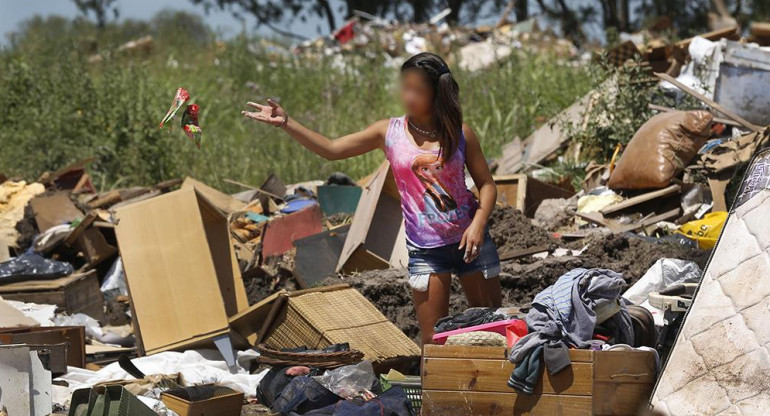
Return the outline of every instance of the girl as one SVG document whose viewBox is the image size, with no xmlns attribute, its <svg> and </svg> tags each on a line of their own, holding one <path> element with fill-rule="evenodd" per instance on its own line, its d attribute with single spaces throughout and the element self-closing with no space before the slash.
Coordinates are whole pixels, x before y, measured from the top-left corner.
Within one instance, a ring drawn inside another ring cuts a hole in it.
<svg viewBox="0 0 770 416">
<path fill-rule="evenodd" d="M 265 105 L 248 102 L 257 112 L 242 111 L 245 117 L 281 128 L 306 148 L 329 160 L 337 160 L 356 156 L 381 148 L 389 161 L 400 193 L 409 255 L 409 277 L 423 344 L 432 343 L 436 320 L 448 315 L 452 273 L 458 275 L 469 305 L 473 307 L 499 307 L 501 303 L 500 266 L 495 244 L 488 235 L 486 223 L 496 201 L 497 191 L 477 137 L 471 128 L 462 123 L 462 112 L 459 100 L 459 88 L 446 63 L 436 54 L 422 53 L 409 58 L 401 68 L 400 96 L 406 115 L 376 122 L 364 130 L 333 140 L 307 128 L 289 116 L 286 110 L 271 100 Z M 479 192 L 478 202 L 465 185 L 465 169 L 466 165 Z"/>
</svg>

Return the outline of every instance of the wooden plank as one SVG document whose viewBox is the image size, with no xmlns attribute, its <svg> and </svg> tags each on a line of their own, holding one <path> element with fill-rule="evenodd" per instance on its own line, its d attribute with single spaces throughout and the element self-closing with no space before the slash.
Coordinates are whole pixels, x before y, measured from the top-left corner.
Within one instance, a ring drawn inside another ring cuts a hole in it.
<svg viewBox="0 0 770 416">
<path fill-rule="evenodd" d="M 591 415 L 592 398 L 587 396 L 551 395 L 534 395 L 528 396 L 509 393 L 471 392 L 423 390 L 422 401 L 422 416 L 443 416 L 447 415 L 464 416 L 489 415 L 487 416 L 514 415 L 549 416 L 572 416 Z"/>
<path fill-rule="evenodd" d="M 514 369 L 514 365 L 506 360 L 442 358 L 423 358 L 422 388 L 434 390 L 451 390 L 507 393 L 512 390 L 506 383 Z M 554 375 L 550 375 L 547 371 L 543 371 L 535 389 L 535 394 L 568 394 L 582 396 L 590 396 L 592 392 L 592 377 L 593 369 L 591 363 L 572 363 L 572 365 Z"/>
<path fill-rule="evenodd" d="M 732 25 L 727 27 L 698 35 L 708 40 L 715 41 L 720 39 L 725 38 L 732 40 L 738 40 L 740 37 L 739 29 L 741 29 L 736 25 Z M 693 38 L 689 38 L 680 41 L 675 44 L 677 48 L 686 50 L 691 42 L 692 42 Z"/>
<path fill-rule="evenodd" d="M 615 213 L 645 202 L 680 192 L 681 188 L 678 184 L 674 184 L 665 188 L 636 196 L 606 207 L 599 211 L 604 215 Z"/>
<path fill-rule="evenodd" d="M 86 273 L 75 273 L 71 275 L 55 279 L 45 280 L 35 280 L 16 282 L 0 285 L 0 294 L 20 292 L 47 291 L 60 289 L 78 280 L 83 279 L 90 275 L 95 273 L 93 270 Z"/>
<path fill-rule="evenodd" d="M 656 76 L 672 84 L 684 92 L 692 96 L 737 122 L 748 129 L 759 133 L 765 129 L 750 122 L 711 99 L 680 82 L 668 74 L 659 73 L 655 73 Z"/>
<path fill-rule="evenodd" d="M 544 246 L 538 246 L 525 249 L 510 251 L 499 255 L 499 261 L 505 261 L 522 257 L 528 256 L 539 253 L 549 251 L 549 246 L 542 245 Z"/>
<path fill-rule="evenodd" d="M 508 349 L 501 347 L 488 347 L 472 346 L 450 345 L 432 345 L 424 345 L 424 357 L 429 358 L 464 358 L 469 359 L 473 358 L 486 359 L 496 359 L 507 360 L 508 356 Z M 573 349 L 568 351 L 572 362 L 581 362 L 588 363 L 593 362 L 594 358 L 593 352 L 589 350 L 583 350 Z"/>
</svg>

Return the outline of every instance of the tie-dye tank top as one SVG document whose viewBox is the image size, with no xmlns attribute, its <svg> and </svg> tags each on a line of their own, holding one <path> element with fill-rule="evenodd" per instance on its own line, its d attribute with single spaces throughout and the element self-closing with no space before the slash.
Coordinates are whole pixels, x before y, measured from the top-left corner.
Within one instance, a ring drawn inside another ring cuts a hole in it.
<svg viewBox="0 0 770 416">
<path fill-rule="evenodd" d="M 470 224 L 479 203 L 465 185 L 465 136 L 461 135 L 457 150 L 449 161 L 440 159 L 438 150 L 427 150 L 419 148 L 407 134 L 406 117 L 391 118 L 385 141 L 385 153 L 390 164 L 400 194 L 407 238 L 412 245 L 422 248 L 433 248 L 459 242 L 464 232 Z"/>
</svg>

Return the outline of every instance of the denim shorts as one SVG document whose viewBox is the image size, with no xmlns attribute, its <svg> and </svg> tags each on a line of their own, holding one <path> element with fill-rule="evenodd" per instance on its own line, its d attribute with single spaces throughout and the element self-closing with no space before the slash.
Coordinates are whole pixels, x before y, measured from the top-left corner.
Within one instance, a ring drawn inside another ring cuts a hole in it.
<svg viewBox="0 0 770 416">
<path fill-rule="evenodd" d="M 461 277 L 467 274 L 480 271 L 486 279 L 497 277 L 500 272 L 500 263 L 496 246 L 487 232 L 483 244 L 478 256 L 470 263 L 464 262 L 465 249 L 459 249 L 459 242 L 434 248 L 419 248 L 407 241 L 407 247 L 409 255 L 408 269 L 409 273 L 409 284 L 415 291 L 427 291 L 430 274 L 439 274 L 450 273 Z"/>
</svg>

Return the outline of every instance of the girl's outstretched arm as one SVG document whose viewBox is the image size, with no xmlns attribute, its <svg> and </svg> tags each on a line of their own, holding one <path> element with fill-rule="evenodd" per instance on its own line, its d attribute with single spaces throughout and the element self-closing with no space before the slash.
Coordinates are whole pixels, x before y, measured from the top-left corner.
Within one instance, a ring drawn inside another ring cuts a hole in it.
<svg viewBox="0 0 770 416">
<path fill-rule="evenodd" d="M 267 105 L 250 102 L 246 104 L 258 111 L 242 111 L 244 117 L 255 120 L 281 128 L 302 145 L 327 160 L 336 160 L 349 158 L 363 154 L 378 148 L 384 148 L 384 140 L 389 122 L 388 120 L 381 120 L 360 131 L 332 140 L 304 126 L 295 120 L 289 117 L 288 113 L 278 104 L 268 99 Z"/>
</svg>

